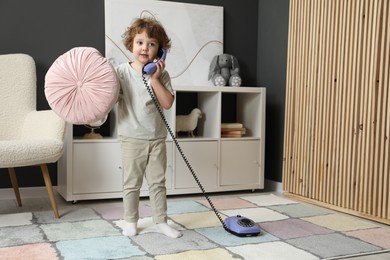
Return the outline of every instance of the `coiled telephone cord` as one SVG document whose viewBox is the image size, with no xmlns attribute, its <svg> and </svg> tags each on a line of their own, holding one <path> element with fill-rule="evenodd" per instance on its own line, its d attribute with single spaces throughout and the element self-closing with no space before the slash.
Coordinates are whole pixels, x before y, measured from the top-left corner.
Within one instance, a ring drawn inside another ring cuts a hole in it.
<svg viewBox="0 0 390 260">
<path fill-rule="evenodd" d="M 206 192 L 204 188 L 196 174 L 185 155 L 176 138 L 174 133 L 169 125 L 167 120 L 159 104 L 150 87 L 145 78 L 144 74 L 143 72 L 142 77 L 144 84 L 156 107 L 165 125 L 165 126 L 171 137 L 176 146 L 176 147 L 184 161 L 191 173 L 193 177 L 203 194 L 206 199 L 210 205 L 215 214 L 221 223 L 224 229 L 230 232 L 230 230 L 225 223 L 211 200 L 209 196 Z"/>
</svg>

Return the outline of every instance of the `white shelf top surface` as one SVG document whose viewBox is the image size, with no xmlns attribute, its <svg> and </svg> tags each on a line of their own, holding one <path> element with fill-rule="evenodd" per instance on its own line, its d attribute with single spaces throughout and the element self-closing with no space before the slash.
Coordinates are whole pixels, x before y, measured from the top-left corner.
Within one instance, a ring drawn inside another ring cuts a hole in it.
<svg viewBox="0 0 390 260">
<path fill-rule="evenodd" d="M 245 93 L 258 93 L 262 92 L 264 88 L 260 87 L 247 87 L 243 86 L 239 87 L 233 87 L 227 86 L 223 87 L 215 86 L 173 86 L 174 91 L 184 91 L 195 92 L 193 91 L 200 92 L 224 92 Z"/>
</svg>

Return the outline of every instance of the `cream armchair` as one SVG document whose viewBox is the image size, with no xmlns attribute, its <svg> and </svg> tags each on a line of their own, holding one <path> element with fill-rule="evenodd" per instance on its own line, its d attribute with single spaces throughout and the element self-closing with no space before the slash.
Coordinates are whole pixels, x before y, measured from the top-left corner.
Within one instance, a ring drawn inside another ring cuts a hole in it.
<svg viewBox="0 0 390 260">
<path fill-rule="evenodd" d="M 6 54 L 0 56 L 0 168 L 8 168 L 8 170 L 18 205 L 21 206 L 21 201 L 18 184 L 14 168 L 35 165 L 40 166 L 48 193 L 51 205 L 53 209 L 55 217 L 59 219 L 59 214 L 53 192 L 52 184 L 48 170 L 47 163 L 54 163 L 59 159 L 63 152 L 64 146 L 63 142 L 65 127 L 65 121 L 55 114 L 52 110 L 36 111 L 36 68 L 34 60 L 31 56 L 24 54 Z"/>
</svg>

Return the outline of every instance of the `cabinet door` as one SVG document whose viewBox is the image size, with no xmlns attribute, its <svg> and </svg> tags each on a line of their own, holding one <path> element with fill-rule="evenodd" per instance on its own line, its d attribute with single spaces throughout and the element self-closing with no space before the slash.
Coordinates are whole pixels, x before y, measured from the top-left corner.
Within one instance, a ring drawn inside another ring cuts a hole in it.
<svg viewBox="0 0 390 260">
<path fill-rule="evenodd" d="M 73 194 L 99 193 L 110 192 L 121 192 L 123 188 L 123 176 L 121 156 L 120 148 L 120 144 L 116 142 L 108 143 L 110 142 L 98 142 L 94 143 L 73 143 Z"/>
<path fill-rule="evenodd" d="M 198 142 L 180 142 L 180 145 L 187 159 L 192 167 L 194 171 L 201 183 L 206 189 L 211 188 L 217 187 L 217 179 L 218 169 L 217 165 L 218 144 L 215 140 L 215 142 L 196 141 Z M 191 173 L 179 152 L 175 149 L 175 188 L 181 189 L 182 188 L 199 188 L 193 177 Z"/>
<path fill-rule="evenodd" d="M 255 185 L 260 183 L 260 166 L 259 162 L 260 158 L 260 141 L 256 140 L 249 140 L 245 141 L 237 140 L 222 140 L 221 143 L 221 185 L 232 185 L 251 184 Z"/>
</svg>

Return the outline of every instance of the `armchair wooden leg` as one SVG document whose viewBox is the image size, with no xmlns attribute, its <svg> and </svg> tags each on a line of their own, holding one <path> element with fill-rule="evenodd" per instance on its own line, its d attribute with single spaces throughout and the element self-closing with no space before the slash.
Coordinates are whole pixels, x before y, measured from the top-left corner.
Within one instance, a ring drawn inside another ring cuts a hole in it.
<svg viewBox="0 0 390 260">
<path fill-rule="evenodd" d="M 20 194 L 19 189 L 18 182 L 16 176 L 16 174 L 14 168 L 8 168 L 9 175 L 11 180 L 12 187 L 13 187 L 17 202 L 18 206 L 22 206 Z"/>
<path fill-rule="evenodd" d="M 46 164 L 41 164 L 40 166 L 41 168 L 44 180 L 48 194 L 52 208 L 54 212 L 55 217 L 58 218 L 60 217 L 59 214 L 53 191 L 52 183 L 50 177 L 48 169 Z"/>
</svg>

